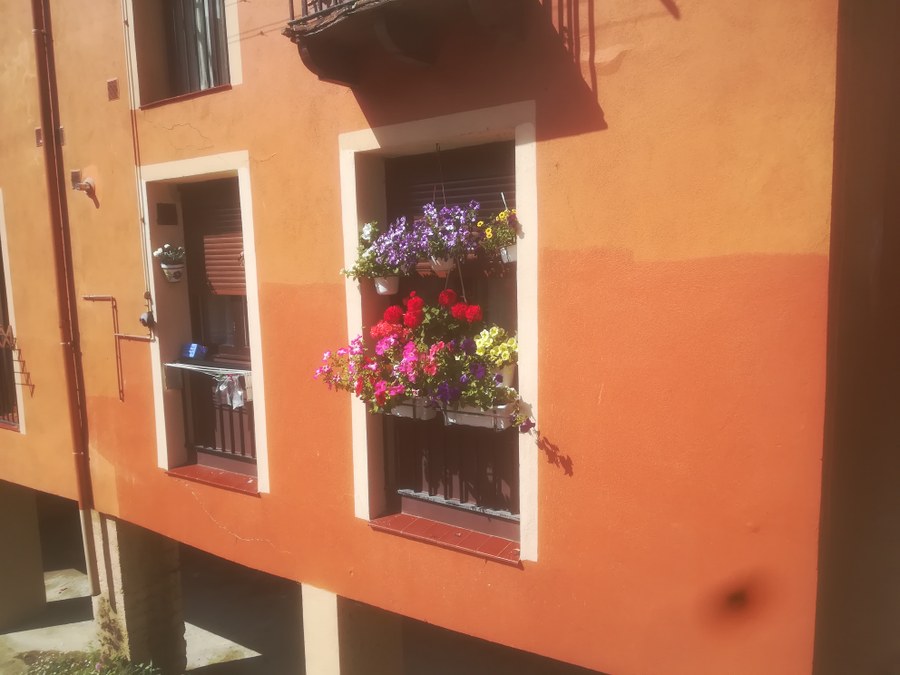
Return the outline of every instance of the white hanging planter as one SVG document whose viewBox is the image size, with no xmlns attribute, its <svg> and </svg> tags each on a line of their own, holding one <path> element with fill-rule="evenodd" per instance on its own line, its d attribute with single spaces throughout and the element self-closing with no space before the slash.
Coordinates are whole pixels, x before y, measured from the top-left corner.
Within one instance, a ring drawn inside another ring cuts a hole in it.
<svg viewBox="0 0 900 675">
<path fill-rule="evenodd" d="M 416 397 L 396 405 L 387 412 L 388 415 L 410 419 L 427 420 L 435 419 L 437 413 L 436 409 L 427 405 L 427 399 Z"/>
<path fill-rule="evenodd" d="M 388 277 L 375 277 L 373 280 L 375 288 L 377 294 L 386 296 L 395 295 L 399 289 L 399 276 L 390 276 Z"/>
<path fill-rule="evenodd" d="M 500 383 L 508 387 L 512 387 L 515 378 L 517 365 L 515 364 L 510 364 L 508 365 L 494 370 L 494 375 L 500 375 L 502 379 Z"/>
<path fill-rule="evenodd" d="M 498 431 L 508 429 L 514 425 L 515 410 L 513 404 L 506 404 L 487 409 L 483 409 L 466 405 L 458 405 L 449 407 L 443 410 L 446 425 L 459 425 L 493 429 Z"/>
<path fill-rule="evenodd" d="M 456 261 L 451 258 L 436 258 L 432 256 L 431 259 L 431 268 L 438 277 L 445 277 L 456 268 Z"/>
<path fill-rule="evenodd" d="M 500 248 L 500 255 L 502 263 L 511 263 L 517 261 L 517 245 L 514 245 L 509 246 Z"/>
<path fill-rule="evenodd" d="M 160 267 L 168 282 L 173 283 L 179 282 L 183 279 L 185 266 L 184 263 L 160 263 Z"/>
</svg>

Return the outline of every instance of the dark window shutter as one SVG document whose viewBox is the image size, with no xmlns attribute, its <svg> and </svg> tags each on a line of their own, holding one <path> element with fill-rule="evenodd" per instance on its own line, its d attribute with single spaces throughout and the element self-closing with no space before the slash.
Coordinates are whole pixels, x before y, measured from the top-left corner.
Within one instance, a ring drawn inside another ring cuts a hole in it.
<svg viewBox="0 0 900 675">
<path fill-rule="evenodd" d="M 238 227 L 237 231 L 230 229 L 220 229 L 204 232 L 203 237 L 203 246 L 204 266 L 209 292 L 215 295 L 246 295 L 246 283 L 245 276 L 242 232 Z"/>
<path fill-rule="evenodd" d="M 188 262 L 195 276 L 200 269 L 203 275 L 202 283 L 211 295 L 246 295 L 246 280 L 244 266 L 244 250 L 237 179 L 227 179 L 182 186 L 183 205 L 188 246 Z"/>
<path fill-rule="evenodd" d="M 402 215 L 412 218 L 421 214 L 423 205 L 433 201 L 439 206 L 466 205 L 473 200 L 480 203 L 482 212 L 487 216 L 504 210 L 504 197 L 509 208 L 515 208 L 515 145 L 510 141 L 404 157 L 387 159 L 385 163 L 388 219 L 392 220 Z"/>
</svg>

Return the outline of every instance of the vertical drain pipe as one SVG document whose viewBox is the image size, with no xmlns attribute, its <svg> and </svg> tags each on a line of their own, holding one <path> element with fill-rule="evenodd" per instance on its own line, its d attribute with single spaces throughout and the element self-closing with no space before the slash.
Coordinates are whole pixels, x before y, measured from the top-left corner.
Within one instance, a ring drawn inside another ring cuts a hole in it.
<svg viewBox="0 0 900 675">
<path fill-rule="evenodd" d="M 32 0 L 33 27 L 45 165 L 52 228 L 61 344 L 64 353 L 65 379 L 68 391 L 69 420 L 73 442 L 73 453 L 79 509 L 87 570 L 92 595 L 99 595 L 99 588 L 91 514 L 94 504 L 89 467 L 86 405 L 77 313 L 71 242 L 63 164 L 59 146 L 59 119 L 58 96 L 48 0 Z"/>
</svg>

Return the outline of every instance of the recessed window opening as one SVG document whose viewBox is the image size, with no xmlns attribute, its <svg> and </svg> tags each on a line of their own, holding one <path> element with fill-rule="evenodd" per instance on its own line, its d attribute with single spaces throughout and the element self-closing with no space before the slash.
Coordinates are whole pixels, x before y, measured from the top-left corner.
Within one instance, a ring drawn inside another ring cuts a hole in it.
<svg viewBox="0 0 900 675">
<path fill-rule="evenodd" d="M 14 429 L 18 429 L 19 425 L 14 354 L 15 348 L 15 338 L 11 327 L 7 299 L 7 289 L 4 271 L 2 250 L 0 253 L 0 427 Z"/>
<path fill-rule="evenodd" d="M 406 513 L 509 539 L 519 539 L 519 448 L 516 428 L 501 431 L 458 425 L 447 426 L 440 414 L 431 420 L 409 419 L 386 415 L 382 421 L 387 512 Z M 398 216 L 418 217 L 424 204 L 434 201 L 438 207 L 479 203 L 484 220 L 506 208 L 515 208 L 515 148 L 513 142 L 501 142 L 405 157 L 387 158 L 384 162 L 386 212 L 390 221 Z M 467 303 L 481 305 L 486 325 L 497 324 L 515 335 L 517 324 L 516 263 L 499 266 L 487 265 L 471 260 L 461 262 L 456 270 L 443 279 L 428 273 L 401 278 L 400 294 L 391 300 L 396 303 L 413 291 L 433 304 L 443 289 L 452 287 Z"/>
<path fill-rule="evenodd" d="M 133 0 L 135 43 L 141 103 L 145 104 L 229 84 L 229 62 L 224 0 Z"/>
<path fill-rule="evenodd" d="M 188 251 L 188 288 L 193 342 L 207 348 L 204 357 L 191 359 L 187 365 L 196 366 L 196 370 L 186 369 L 183 375 L 186 430 L 188 451 L 196 462 L 245 473 L 254 473 L 256 455 L 252 396 L 250 342 L 241 209 L 237 177 L 182 185 L 179 189 L 184 217 L 185 244 Z"/>
</svg>

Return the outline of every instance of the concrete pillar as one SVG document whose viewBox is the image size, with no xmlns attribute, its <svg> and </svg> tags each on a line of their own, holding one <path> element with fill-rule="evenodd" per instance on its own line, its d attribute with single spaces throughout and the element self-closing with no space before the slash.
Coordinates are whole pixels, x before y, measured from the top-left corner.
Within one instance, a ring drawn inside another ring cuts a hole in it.
<svg viewBox="0 0 900 675">
<path fill-rule="evenodd" d="M 307 675 L 399 675 L 403 673 L 402 617 L 370 606 L 340 597 L 333 593 L 302 584 L 304 639 Z"/>
<path fill-rule="evenodd" d="M 0 481 L 0 572 L 0 630 L 11 627 L 34 616 L 44 609 L 46 602 L 41 548 L 35 492 L 31 489 L 10 483 Z"/>
<path fill-rule="evenodd" d="M 100 592 L 94 599 L 94 613 L 103 653 L 122 655 L 136 663 L 153 663 L 167 674 L 183 673 L 186 665 L 186 649 L 182 608 L 179 552 L 177 542 L 132 524 L 94 512 L 93 526 Z"/>
</svg>

